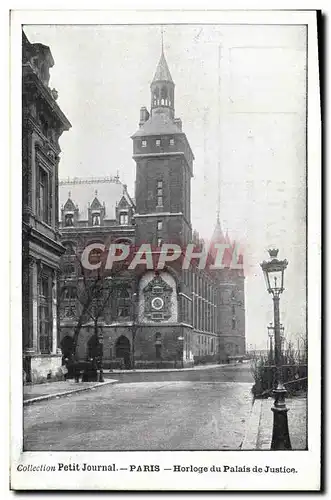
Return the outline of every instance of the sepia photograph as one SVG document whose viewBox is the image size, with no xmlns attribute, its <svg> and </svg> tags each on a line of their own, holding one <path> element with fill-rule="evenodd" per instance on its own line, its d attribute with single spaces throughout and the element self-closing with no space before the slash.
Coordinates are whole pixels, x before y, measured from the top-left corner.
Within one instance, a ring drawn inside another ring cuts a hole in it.
<svg viewBox="0 0 331 500">
<path fill-rule="evenodd" d="M 15 463 L 15 481 L 29 490 L 31 472 L 66 473 L 126 474 L 163 472 L 171 483 L 171 473 L 197 475 L 214 474 L 210 489 L 223 489 L 213 481 L 232 473 L 233 482 L 254 472 L 265 473 L 264 481 L 294 481 L 299 469 L 291 453 L 318 450 L 318 421 L 311 433 L 310 387 L 317 382 L 308 367 L 310 359 L 319 360 L 320 339 L 318 310 L 312 311 L 315 347 L 308 340 L 308 250 L 309 218 L 308 169 L 321 170 L 318 161 L 310 167 L 308 148 L 310 126 L 308 74 L 318 63 L 309 64 L 308 22 L 299 16 L 294 22 L 231 21 L 221 13 L 212 21 L 167 21 L 166 15 L 144 22 L 142 14 L 133 22 L 80 21 L 33 22 L 33 15 L 16 23 L 16 44 L 21 50 L 21 61 L 11 59 L 21 92 L 21 160 L 16 169 L 21 179 L 21 218 L 16 222 L 21 241 L 21 303 L 15 314 L 21 317 L 21 331 L 17 337 L 16 382 L 22 437 L 14 440 L 20 451 Z M 138 459 L 136 452 L 226 452 L 204 463 L 175 458 L 170 466 L 160 459 Z M 278 457 L 262 462 L 265 452 L 280 451 Z M 241 462 L 230 462 L 230 452 L 239 452 Z M 107 460 L 90 461 L 89 457 L 108 456 Z M 35 461 L 25 457 L 45 457 Z"/>
</svg>

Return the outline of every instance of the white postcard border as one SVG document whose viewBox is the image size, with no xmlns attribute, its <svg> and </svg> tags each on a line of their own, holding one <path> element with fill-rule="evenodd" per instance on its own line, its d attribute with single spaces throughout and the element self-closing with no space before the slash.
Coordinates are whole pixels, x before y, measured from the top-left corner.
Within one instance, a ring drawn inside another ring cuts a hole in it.
<svg viewBox="0 0 331 500">
<path fill-rule="evenodd" d="M 321 138 L 316 13 L 312 11 L 119 11 L 55 11 L 12 11 L 11 39 L 11 272 L 11 487 L 15 489 L 36 490 L 44 489 L 125 490 L 290 490 L 315 490 L 319 488 L 320 470 L 321 385 L 320 375 L 321 358 L 320 295 L 320 237 L 321 209 L 320 203 L 321 181 Z M 307 24 L 308 28 L 308 184 L 309 199 L 308 208 L 308 313 L 309 372 L 308 381 L 308 435 L 309 451 L 278 452 L 260 451 L 156 452 L 62 452 L 22 452 L 22 413 L 21 290 L 21 125 L 21 64 L 21 34 L 21 24 L 59 24 L 134 24 L 199 23 L 248 24 Z M 17 468 L 19 464 L 51 465 L 61 463 L 115 464 L 118 468 L 127 467 L 131 464 L 159 464 L 161 468 L 171 468 L 175 465 L 209 467 L 213 465 L 251 466 L 295 467 L 298 472 L 293 474 L 233 473 L 176 473 L 169 471 L 145 473 L 124 471 L 83 473 L 77 472 L 19 472 Z"/>
</svg>

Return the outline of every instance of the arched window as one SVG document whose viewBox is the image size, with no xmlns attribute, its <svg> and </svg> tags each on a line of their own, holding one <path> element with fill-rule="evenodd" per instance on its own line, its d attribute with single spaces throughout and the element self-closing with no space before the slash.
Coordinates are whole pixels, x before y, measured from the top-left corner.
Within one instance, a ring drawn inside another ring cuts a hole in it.
<svg viewBox="0 0 331 500">
<path fill-rule="evenodd" d="M 100 218 L 100 213 L 93 213 L 92 216 L 92 226 L 100 226 L 101 219 Z"/>
<path fill-rule="evenodd" d="M 69 227 L 73 226 L 73 214 L 65 214 L 65 227 Z"/>
<path fill-rule="evenodd" d="M 121 318 L 126 318 L 130 316 L 130 305 L 131 301 L 129 292 L 128 292 L 127 288 L 123 288 L 119 290 L 118 291 L 118 317 Z"/>
<path fill-rule="evenodd" d="M 100 348 L 99 349 L 99 344 L 98 339 L 96 335 L 92 335 L 88 341 L 87 344 L 87 355 L 89 359 L 94 359 L 98 357 Z"/>
<path fill-rule="evenodd" d="M 156 87 L 153 93 L 153 105 L 156 106 L 159 104 L 159 89 L 160 88 Z"/>
<path fill-rule="evenodd" d="M 120 225 L 128 225 L 129 223 L 129 216 L 127 212 L 121 212 L 119 216 L 119 219 Z"/>
<path fill-rule="evenodd" d="M 166 86 L 162 86 L 160 95 L 161 99 L 162 100 L 166 100 L 168 96 L 167 86 L 166 88 Z"/>
</svg>

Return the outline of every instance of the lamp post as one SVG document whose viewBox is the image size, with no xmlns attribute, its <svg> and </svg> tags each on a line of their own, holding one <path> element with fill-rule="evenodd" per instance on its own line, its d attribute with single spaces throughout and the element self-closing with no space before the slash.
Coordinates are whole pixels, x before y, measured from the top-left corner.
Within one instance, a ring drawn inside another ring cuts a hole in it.
<svg viewBox="0 0 331 500">
<path fill-rule="evenodd" d="M 99 331 L 102 330 L 99 328 L 98 332 L 98 336 L 99 364 L 99 382 L 104 382 L 103 369 L 103 333 Z"/>
<path fill-rule="evenodd" d="M 287 260 L 281 261 L 277 259 L 278 249 L 268 249 L 270 260 L 261 262 L 261 267 L 263 271 L 266 282 L 268 292 L 273 295 L 274 313 L 274 349 L 276 369 L 277 387 L 273 392 L 275 397 L 272 409 L 273 413 L 273 431 L 271 447 L 272 450 L 287 450 L 291 449 L 291 444 L 289 435 L 287 414 L 288 410 L 285 402 L 286 390 L 283 383 L 281 344 L 281 335 L 280 312 L 279 305 L 280 299 L 280 295 L 284 290 L 284 272 L 288 264 Z"/>
<path fill-rule="evenodd" d="M 269 343 L 269 351 L 270 361 L 273 361 L 274 356 L 273 355 L 273 348 L 274 328 L 272 322 L 270 322 L 267 328 L 268 329 Z M 280 329 L 281 349 L 281 355 L 283 355 L 285 342 L 284 327 L 281 323 L 280 325 Z"/>
<path fill-rule="evenodd" d="M 134 292 L 132 296 L 132 358 L 131 365 L 133 371 L 135 368 L 135 345 L 137 326 L 137 307 L 138 293 Z"/>
<path fill-rule="evenodd" d="M 268 329 L 269 343 L 269 362 L 272 363 L 273 361 L 274 356 L 273 353 L 273 346 L 274 328 L 271 321 L 267 328 Z"/>
</svg>

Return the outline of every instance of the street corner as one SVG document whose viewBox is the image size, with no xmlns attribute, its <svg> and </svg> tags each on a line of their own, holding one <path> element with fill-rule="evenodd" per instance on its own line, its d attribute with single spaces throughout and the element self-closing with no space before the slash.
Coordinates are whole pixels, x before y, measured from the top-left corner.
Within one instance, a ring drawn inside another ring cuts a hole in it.
<svg viewBox="0 0 331 500">
<path fill-rule="evenodd" d="M 49 400 L 52 399 L 56 399 L 67 396 L 77 393 L 91 390 L 95 390 L 102 387 L 118 382 L 118 380 L 114 379 L 108 379 L 104 381 L 96 383 L 82 382 L 77 384 L 73 383 L 69 385 L 67 382 L 62 382 L 46 384 L 40 384 L 30 387 L 29 393 L 24 393 L 24 398 L 23 405 L 26 406 L 31 404 Z M 44 385 L 50 386 L 46 388 L 42 387 Z"/>
</svg>

